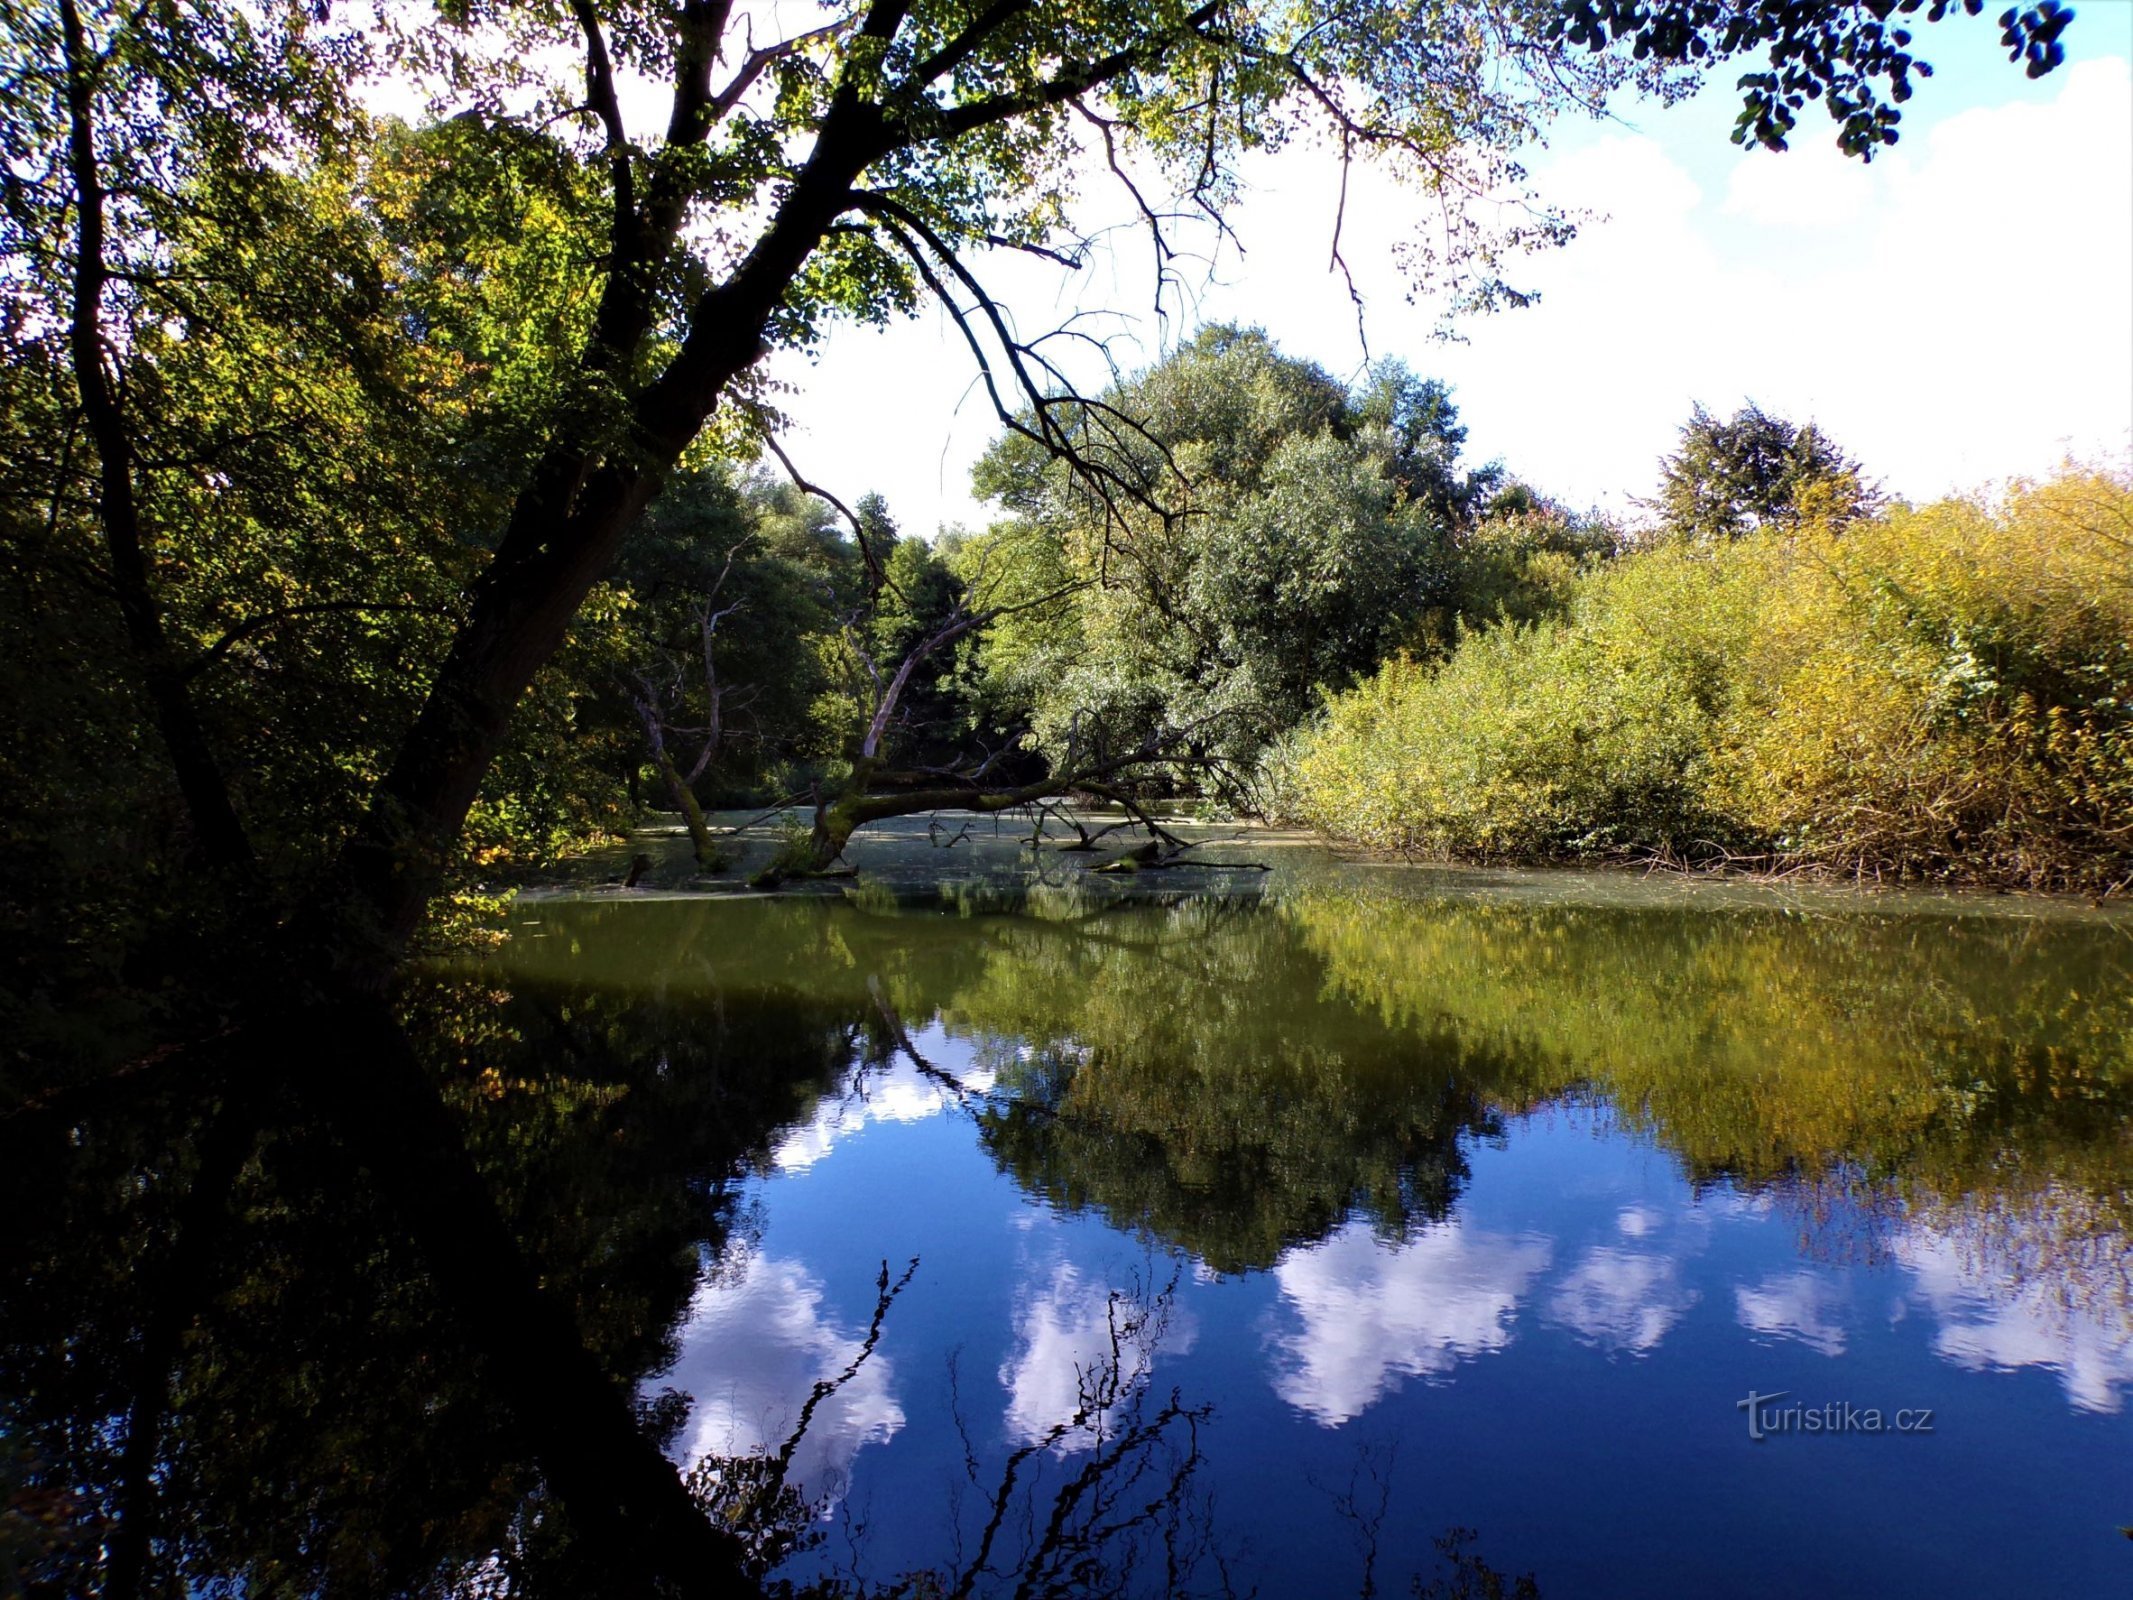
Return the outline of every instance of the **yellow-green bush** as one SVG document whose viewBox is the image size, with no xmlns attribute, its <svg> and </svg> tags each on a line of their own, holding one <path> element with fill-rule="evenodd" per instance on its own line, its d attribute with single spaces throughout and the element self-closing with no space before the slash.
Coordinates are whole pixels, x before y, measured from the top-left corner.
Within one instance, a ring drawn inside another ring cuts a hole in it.
<svg viewBox="0 0 2133 1600">
<path fill-rule="evenodd" d="M 2073 471 L 1990 506 L 1961 500 L 1897 511 L 1839 534 L 1820 529 L 1642 551 L 1577 579 L 1567 619 L 1469 634 L 1440 666 L 1398 661 L 1329 706 L 1324 722 L 1293 755 L 1291 787 L 1302 815 L 1329 833 L 1386 849 L 1494 857 L 1660 852 L 1689 858 L 1753 854 L 1876 875 L 1973 877 L 2036 884 L 2121 885 L 2133 871 L 2133 480 Z"/>
</svg>

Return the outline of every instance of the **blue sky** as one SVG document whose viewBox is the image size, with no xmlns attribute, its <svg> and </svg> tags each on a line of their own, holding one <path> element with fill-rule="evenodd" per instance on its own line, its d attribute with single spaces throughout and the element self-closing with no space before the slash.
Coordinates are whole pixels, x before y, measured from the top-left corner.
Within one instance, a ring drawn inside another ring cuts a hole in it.
<svg viewBox="0 0 2133 1600">
<path fill-rule="evenodd" d="M 1736 104 L 1728 71 L 1692 101 L 1669 108 L 1625 98 L 1613 120 L 1561 122 L 1527 162 L 1544 197 L 1590 213 L 1571 245 L 1534 256 L 1510 277 L 1543 293 L 1537 307 L 1467 321 L 1459 344 L 1432 341 L 1437 309 L 1409 303 L 1390 251 L 1416 215 L 1411 195 L 1375 182 L 1352 188 L 1344 247 L 1365 296 L 1369 347 L 1453 383 L 1477 459 L 1498 457 L 1531 482 L 1574 503 L 1616 506 L 1653 485 L 1657 461 L 1695 401 L 1728 411 L 1748 398 L 1797 420 L 1817 419 L 1895 493 L 1921 499 L 2049 470 L 2065 453 L 2123 461 L 2133 446 L 2133 0 L 2085 0 L 2067 37 L 2069 64 L 2039 82 L 2004 61 L 1989 16 L 1922 28 L 1921 50 L 1937 70 L 1906 109 L 1903 142 L 1868 166 L 1838 156 L 1828 120 L 1804 120 L 1790 153 L 1743 152 L 1727 141 Z M 968 466 L 996 431 L 966 351 L 938 311 L 887 330 L 837 329 L 814 359 L 780 359 L 793 426 L 785 441 L 805 473 L 847 498 L 878 489 L 909 531 L 988 517 L 968 495 Z M 1194 276 L 1198 316 L 1264 325 L 1285 348 L 1349 375 L 1362 361 L 1353 307 L 1327 267 L 1334 189 L 1325 160 L 1301 151 L 1254 163 L 1234 221 L 1246 251 Z M 1192 320 L 1154 321 L 1145 261 L 1124 250 L 1071 276 L 1018 259 L 988 272 L 1027 333 L 1054 324 L 1070 306 L 1127 310 L 1117 354 L 1129 365 L 1151 359 Z"/>
</svg>

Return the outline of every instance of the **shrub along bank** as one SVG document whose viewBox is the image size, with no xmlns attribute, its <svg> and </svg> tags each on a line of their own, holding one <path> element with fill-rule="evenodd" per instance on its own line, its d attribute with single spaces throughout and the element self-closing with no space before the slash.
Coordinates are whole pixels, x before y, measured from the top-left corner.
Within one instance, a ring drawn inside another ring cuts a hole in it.
<svg viewBox="0 0 2133 1600">
<path fill-rule="evenodd" d="M 2133 882 L 2133 478 L 2072 470 L 1989 503 L 1960 500 L 1893 510 L 1838 530 L 1819 522 L 1712 541 L 1664 540 L 1574 576 L 1561 616 L 1466 631 L 1440 662 L 1399 659 L 1328 704 L 1324 719 L 1284 753 L 1286 809 L 1335 837 L 1394 851 L 1488 859 L 1635 858 L 1820 866 L 1877 878 L 1931 878 L 2110 891 Z"/>
</svg>

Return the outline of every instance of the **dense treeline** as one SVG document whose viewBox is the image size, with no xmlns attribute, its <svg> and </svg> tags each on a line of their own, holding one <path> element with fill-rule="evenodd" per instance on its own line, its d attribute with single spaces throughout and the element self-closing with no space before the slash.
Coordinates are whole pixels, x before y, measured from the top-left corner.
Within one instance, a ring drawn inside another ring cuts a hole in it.
<svg viewBox="0 0 2133 1600">
<path fill-rule="evenodd" d="M 1568 512 L 1494 465 L 1462 466 L 1463 430 L 1447 390 L 1389 364 L 1349 391 L 1253 332 L 1215 327 L 1107 398 L 1148 425 L 1141 452 L 1165 451 L 1195 487 L 1184 514 L 1159 518 L 1090 491 L 1013 434 L 982 463 L 977 480 L 1010 510 L 1000 530 L 1065 598 L 992 624 L 971 645 L 973 682 L 1001 728 L 1029 727 L 1026 743 L 1052 762 L 1095 727 L 1117 743 L 1167 727 L 1180 736 L 1140 772 L 1145 787 L 1313 825 L 1332 837 L 1396 851 L 1483 859 L 1638 859 L 2110 891 L 2133 877 L 2133 487 L 2123 475 L 2074 467 L 1996 498 L 1894 505 L 1826 433 L 1747 405 L 1728 418 L 1696 406 L 1635 529 Z"/>
<path fill-rule="evenodd" d="M 705 869 L 726 865 L 706 811 L 722 805 L 842 807 L 843 832 L 794 842 L 786 868 L 828 866 L 853 826 L 907 809 L 1076 797 L 1190 803 L 1311 824 L 1335 839 L 1401 852 L 1488 859 L 1659 859 L 2111 889 L 2133 872 L 2133 495 L 2121 478 L 2081 472 L 1986 503 L 1891 508 L 1827 436 L 1757 410 L 1691 416 L 1637 532 L 1559 506 L 1494 464 L 1471 467 L 1449 391 L 1388 362 L 1348 386 L 1250 330 L 1213 326 L 1103 398 L 1139 425 L 1108 436 L 1117 480 L 1190 484 L 1181 508 L 1100 493 L 1025 436 L 1007 434 L 976 475 L 1006 515 L 983 533 L 910 538 L 876 496 L 848 508 L 706 451 L 632 532 L 536 688 L 469 821 L 461 881 L 552 858 L 657 807 L 687 817 Z M 465 129 L 397 137 L 364 180 L 379 197 L 358 257 L 427 307 L 438 374 L 392 373 L 344 390 L 260 390 L 270 335 L 231 312 L 220 341 L 166 351 L 170 446 L 221 463 L 217 494 L 191 489 L 169 618 L 198 644 L 190 674 L 243 806 L 292 871 L 329 853 L 415 703 L 400 666 L 452 613 L 443 578 L 471 559 L 443 530 L 482 504 L 485 454 L 510 460 L 511 386 L 541 381 L 517 342 L 569 277 L 533 242 L 558 202 L 529 187 L 477 237 L 432 238 L 438 185 L 474 183 Z M 102 595 L 72 577 L 93 554 L 74 508 L 31 492 L 55 445 L 39 428 L 34 366 L 15 367 L 14 573 L 0 616 L 21 675 L 7 752 L 8 875 L 29 909 L 18 961 L 95 985 L 123 952 L 181 941 L 193 908 L 156 888 L 186 825 Z M 308 520 L 334 517 L 364 553 L 360 572 L 319 573 Z M 292 519 L 251 507 L 305 472 L 317 486 Z M 305 429 L 266 429 L 244 416 L 265 403 L 310 405 Z M 349 735 L 324 766 L 292 764 L 323 720 Z M 455 394 L 476 446 L 442 447 L 435 410 Z M 416 471 L 419 496 L 371 494 L 367 471 Z M 470 277 L 461 253 L 479 247 L 501 264 Z M 293 188 L 278 208 L 341 203 Z"/>
</svg>

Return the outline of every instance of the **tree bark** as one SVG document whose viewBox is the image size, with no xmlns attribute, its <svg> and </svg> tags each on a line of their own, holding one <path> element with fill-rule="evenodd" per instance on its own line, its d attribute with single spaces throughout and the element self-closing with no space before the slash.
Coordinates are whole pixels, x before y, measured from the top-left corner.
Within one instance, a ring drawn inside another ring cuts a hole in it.
<svg viewBox="0 0 2133 1600">
<path fill-rule="evenodd" d="M 666 746 L 664 730 L 657 707 L 644 698 L 634 698 L 634 703 L 652 755 L 671 800 L 684 819 L 697 863 L 708 870 L 715 867 L 721 854 L 711 834 L 702 809 L 688 781 L 677 769 Z"/>
</svg>

